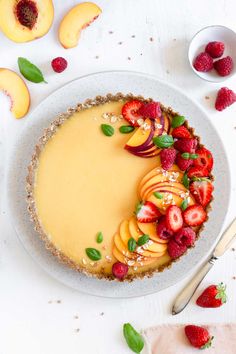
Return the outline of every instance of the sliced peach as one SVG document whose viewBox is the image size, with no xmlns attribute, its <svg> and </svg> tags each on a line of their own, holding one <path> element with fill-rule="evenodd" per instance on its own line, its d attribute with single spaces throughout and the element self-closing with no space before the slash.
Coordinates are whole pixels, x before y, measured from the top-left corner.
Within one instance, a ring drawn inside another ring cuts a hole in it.
<svg viewBox="0 0 236 354">
<path fill-rule="evenodd" d="M 88 26 L 101 14 L 102 10 L 95 4 L 91 2 L 85 2 L 77 5 L 70 9 L 68 13 L 64 17 L 61 22 L 59 28 L 59 40 L 63 47 L 67 49 L 68 48 L 72 48 L 77 46 L 81 31 Z"/>
<path fill-rule="evenodd" d="M 134 215 L 129 221 L 129 230 L 131 237 L 132 237 L 137 241 L 140 236 L 142 236 L 142 232 L 139 229 L 137 223 L 136 218 Z"/>
<path fill-rule="evenodd" d="M 171 191 L 179 196 L 180 194 L 188 192 L 187 191 L 187 190 L 181 183 L 177 182 L 173 182 L 165 181 L 166 182 L 161 182 L 147 187 L 144 192 L 143 195 L 143 199 L 145 200 L 150 196 L 148 195 L 155 193 L 153 192 L 157 191 L 161 193 L 164 193 L 169 191 L 171 186 Z"/>
<path fill-rule="evenodd" d="M 114 239 L 113 237 L 114 243 L 116 247 L 122 254 L 128 258 L 132 259 L 136 258 L 136 257 L 135 253 L 130 252 L 127 247 L 128 246 L 123 243 L 119 234 L 115 234 Z"/>
<path fill-rule="evenodd" d="M 117 246 L 113 246 L 113 250 L 112 251 L 113 255 L 118 261 L 133 267 L 140 267 L 149 265 L 155 262 L 156 260 L 156 258 L 150 258 L 144 257 L 137 255 L 138 260 L 131 260 L 124 256 L 116 247 Z"/>
<path fill-rule="evenodd" d="M 120 235 L 121 238 L 124 244 L 127 245 L 129 240 L 131 237 L 129 230 L 129 221 L 127 220 L 123 220 L 121 224 L 120 225 L 119 231 Z"/>
<path fill-rule="evenodd" d="M 8 69 L 4 68 L 0 68 L 0 90 L 2 90 L 10 97 L 11 101 L 11 110 L 15 118 L 21 118 L 25 116 L 28 111 L 30 104 L 30 95 L 28 89 L 26 85 L 19 75 L 12 71 Z"/>
<path fill-rule="evenodd" d="M 150 119 L 148 117 L 145 121 L 145 123 L 147 127 L 147 129 L 144 129 L 141 127 L 138 128 L 131 137 L 126 144 L 126 148 L 128 149 L 137 148 L 139 152 L 143 151 L 148 147 L 151 142 L 152 144 L 152 139 L 153 135 L 154 131 L 153 126 Z M 153 132 L 151 135 L 152 130 Z"/>
<path fill-rule="evenodd" d="M 166 244 L 164 243 L 168 243 L 168 240 L 164 240 L 158 237 L 157 233 L 156 231 L 157 227 L 156 223 L 143 223 L 137 222 L 139 229 L 145 234 L 149 236 L 151 240 L 161 243 Z"/>
<path fill-rule="evenodd" d="M 53 4 L 52 0 L 4 0 L 0 2 L 0 27 L 4 34 L 10 39 L 16 42 L 24 42 L 31 41 L 44 35 L 48 32 L 52 24 L 54 16 L 54 11 Z"/>
</svg>

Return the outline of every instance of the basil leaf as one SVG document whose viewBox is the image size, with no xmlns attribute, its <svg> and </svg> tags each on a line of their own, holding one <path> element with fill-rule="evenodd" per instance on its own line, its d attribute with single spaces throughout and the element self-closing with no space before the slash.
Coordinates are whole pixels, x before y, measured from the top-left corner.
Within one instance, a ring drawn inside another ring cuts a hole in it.
<svg viewBox="0 0 236 354">
<path fill-rule="evenodd" d="M 193 160 L 198 158 L 199 155 L 197 154 L 190 154 L 190 159 L 194 159 Z"/>
<path fill-rule="evenodd" d="M 162 199 L 163 197 L 163 195 L 162 194 L 158 192 L 154 192 L 153 195 L 158 199 Z"/>
<path fill-rule="evenodd" d="M 185 121 L 185 118 L 186 117 L 177 115 L 173 117 L 172 122 L 171 124 L 173 128 L 179 127 L 179 126 L 183 125 Z"/>
<path fill-rule="evenodd" d="M 189 179 L 186 173 L 185 173 L 182 180 L 183 184 L 185 187 L 185 188 L 189 189 L 189 182 L 190 184 Z"/>
<path fill-rule="evenodd" d="M 192 154 L 185 152 L 187 153 L 182 153 L 181 156 L 183 159 L 193 159 L 193 160 L 198 158 L 199 155 L 197 154 Z"/>
<path fill-rule="evenodd" d="M 130 133 L 134 131 L 135 127 L 127 125 L 123 125 L 122 127 L 121 125 L 119 129 L 120 133 L 125 134 L 126 134 Z"/>
<path fill-rule="evenodd" d="M 160 148 L 167 148 L 173 145 L 174 144 L 174 140 L 172 136 L 170 135 L 160 135 L 162 136 L 158 136 L 154 138 L 153 139 L 154 144 Z"/>
<path fill-rule="evenodd" d="M 140 354 L 144 346 L 144 342 L 143 338 L 133 327 L 130 323 L 125 323 L 123 326 L 123 334 L 127 343 L 128 347 L 135 353 Z"/>
<path fill-rule="evenodd" d="M 111 125 L 105 124 L 101 124 L 101 127 L 102 131 L 104 134 L 105 135 L 110 137 L 111 136 L 114 134 L 114 129 Z"/>
<path fill-rule="evenodd" d="M 40 69 L 25 58 L 21 57 L 19 57 L 18 60 L 18 66 L 21 73 L 26 79 L 30 81 L 35 83 L 46 82 Z"/>
<path fill-rule="evenodd" d="M 97 237 L 96 239 L 97 243 L 102 243 L 103 239 L 103 235 L 102 232 L 98 232 Z"/>
<path fill-rule="evenodd" d="M 139 238 L 137 242 L 138 246 L 141 246 L 145 244 L 149 241 L 149 236 L 145 234 L 140 237 Z"/>
<path fill-rule="evenodd" d="M 209 178 L 203 177 L 199 178 L 201 177 L 192 177 L 192 179 L 190 180 L 195 181 L 206 181 L 210 183 L 212 182 L 208 179 Z"/>
<path fill-rule="evenodd" d="M 188 199 L 184 199 L 180 206 L 183 211 L 187 209 L 188 205 Z"/>
<path fill-rule="evenodd" d="M 142 209 L 143 203 L 144 202 L 140 202 L 136 204 L 135 212 L 133 212 L 137 215 L 140 211 Z"/>
<path fill-rule="evenodd" d="M 101 255 L 100 251 L 94 248 L 86 248 L 86 250 L 85 250 L 87 255 L 91 260 L 96 261 L 100 260 L 101 259 Z"/>
<path fill-rule="evenodd" d="M 131 237 L 128 241 L 128 249 L 130 252 L 134 252 L 136 248 L 137 245 L 135 239 Z"/>
</svg>

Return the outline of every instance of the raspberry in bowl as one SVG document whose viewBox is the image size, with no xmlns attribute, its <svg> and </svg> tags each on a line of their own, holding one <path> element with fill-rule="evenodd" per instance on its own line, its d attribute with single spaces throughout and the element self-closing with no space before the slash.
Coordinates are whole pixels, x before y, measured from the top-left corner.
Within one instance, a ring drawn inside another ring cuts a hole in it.
<svg viewBox="0 0 236 354">
<path fill-rule="evenodd" d="M 236 34 L 234 31 L 227 27 L 219 25 L 213 25 L 204 28 L 197 32 L 190 42 L 188 56 L 190 65 L 194 72 L 201 78 L 210 82 L 222 82 L 233 76 L 236 71 L 236 49 L 235 45 L 236 39 Z"/>
</svg>

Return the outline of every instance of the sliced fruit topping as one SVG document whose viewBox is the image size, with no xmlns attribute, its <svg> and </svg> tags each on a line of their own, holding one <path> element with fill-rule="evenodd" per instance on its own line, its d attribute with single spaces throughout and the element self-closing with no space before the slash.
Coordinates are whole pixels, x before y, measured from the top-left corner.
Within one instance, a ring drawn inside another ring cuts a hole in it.
<svg viewBox="0 0 236 354">
<path fill-rule="evenodd" d="M 195 166 L 191 167 L 188 171 L 188 173 L 187 173 L 189 178 L 198 177 L 208 177 L 209 175 L 209 170 L 205 168 Z"/>
<path fill-rule="evenodd" d="M 193 165 L 199 167 L 205 168 L 211 171 L 213 166 L 213 157 L 211 152 L 205 148 L 204 147 L 197 150 L 196 153 L 198 155 L 197 159 L 194 160 Z"/>
<path fill-rule="evenodd" d="M 186 117 L 177 115 L 173 117 L 171 125 L 174 129 L 175 128 L 179 127 L 183 125 L 185 121 L 185 118 Z"/>
<path fill-rule="evenodd" d="M 141 120 L 143 123 L 143 115 L 139 113 L 139 109 L 144 105 L 144 103 L 138 100 L 134 100 L 126 102 L 122 108 L 122 114 L 124 118 L 125 119 L 133 126 L 140 126 L 140 123 L 137 121 Z"/>
<path fill-rule="evenodd" d="M 212 184 L 211 181 L 203 180 L 201 181 L 195 181 L 191 183 L 190 188 L 190 192 L 191 192 L 198 203 L 205 207 L 211 200 L 212 196 L 213 189 L 214 189 Z"/>
<path fill-rule="evenodd" d="M 181 126 L 174 128 L 172 132 L 173 133 L 171 133 L 174 138 L 191 138 L 191 134 L 188 129 L 184 126 Z"/>
<path fill-rule="evenodd" d="M 185 332 L 186 336 L 193 347 L 200 349 L 205 349 L 210 347 L 212 343 L 213 337 L 211 337 L 207 329 L 199 326 L 192 325 L 189 325 L 185 326 Z"/>
<path fill-rule="evenodd" d="M 154 144 L 158 147 L 161 148 L 167 148 L 173 145 L 174 144 L 174 140 L 172 136 L 170 135 L 163 135 L 155 137 L 153 139 Z"/>
<path fill-rule="evenodd" d="M 170 228 L 167 227 L 166 220 L 165 216 L 161 217 L 157 225 L 157 234 L 160 238 L 164 240 L 168 240 L 172 237 L 174 233 L 173 232 Z"/>
<path fill-rule="evenodd" d="M 175 240 L 172 239 L 168 244 L 168 251 L 169 255 L 172 259 L 176 259 L 183 255 L 186 251 L 187 250 L 187 246 L 186 245 L 182 245 L 178 244 Z"/>
<path fill-rule="evenodd" d="M 128 265 L 125 264 L 120 262 L 117 262 L 113 264 L 112 269 L 112 274 L 118 279 L 122 279 L 127 275 L 128 271 Z"/>
<path fill-rule="evenodd" d="M 150 223 L 156 221 L 161 215 L 160 211 L 158 209 L 152 202 L 147 201 L 143 203 L 139 203 L 136 208 L 136 215 L 138 222 L 145 223 Z"/>
<path fill-rule="evenodd" d="M 222 306 L 227 300 L 226 291 L 225 293 L 226 287 L 223 283 L 221 283 L 217 285 L 211 285 L 206 288 L 198 298 L 196 301 L 196 304 L 201 307 L 208 308 L 214 308 Z"/>
<path fill-rule="evenodd" d="M 176 150 L 173 148 L 166 148 L 161 150 L 160 156 L 162 168 L 165 170 L 169 170 L 173 165 L 175 161 L 176 155 Z"/>
<path fill-rule="evenodd" d="M 196 238 L 196 234 L 194 230 L 192 228 L 188 227 L 183 227 L 185 228 L 180 229 L 174 236 L 175 241 L 180 245 L 184 245 L 188 247 L 193 246 Z"/>
<path fill-rule="evenodd" d="M 181 152 L 195 153 L 195 150 L 197 146 L 197 140 L 193 138 L 181 138 L 174 143 L 174 147 Z"/>
<path fill-rule="evenodd" d="M 138 112 L 141 116 L 145 118 L 156 119 L 157 117 L 161 117 L 162 113 L 161 111 L 160 104 L 159 102 L 150 102 L 145 104 L 144 104 L 140 107 Z"/>
<path fill-rule="evenodd" d="M 183 213 L 183 217 L 186 224 L 190 226 L 198 226 L 202 224 L 203 224 L 207 217 L 207 215 L 205 211 L 201 205 L 192 205 L 194 206 L 189 206 Z"/>
<path fill-rule="evenodd" d="M 176 157 L 176 162 L 177 166 L 181 169 L 180 170 L 184 171 L 188 169 L 193 163 L 193 160 L 191 159 L 187 159 L 183 158 L 181 153 L 179 152 Z"/>
<path fill-rule="evenodd" d="M 182 211 L 179 207 L 175 205 L 172 205 L 168 207 L 166 211 L 166 224 L 169 229 L 174 232 L 176 232 L 182 228 L 183 224 Z"/>
</svg>

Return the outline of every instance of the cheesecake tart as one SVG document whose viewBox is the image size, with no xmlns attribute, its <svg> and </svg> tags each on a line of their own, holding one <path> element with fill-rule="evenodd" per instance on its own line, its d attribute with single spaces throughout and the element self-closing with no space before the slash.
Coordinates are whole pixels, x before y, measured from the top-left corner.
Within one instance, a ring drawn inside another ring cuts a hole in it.
<svg viewBox="0 0 236 354">
<path fill-rule="evenodd" d="M 39 235 L 45 243 L 45 247 L 60 261 L 73 269 L 95 277 L 121 281 L 148 276 L 158 271 L 162 271 L 184 255 L 189 248 L 193 247 L 208 217 L 213 191 L 213 155 L 200 141 L 193 128 L 189 126 L 187 119 L 161 103 L 130 94 L 126 95 L 119 93 L 87 100 L 57 117 L 44 132 L 35 148 L 28 170 L 27 181 L 27 199 L 29 214 Z"/>
</svg>

